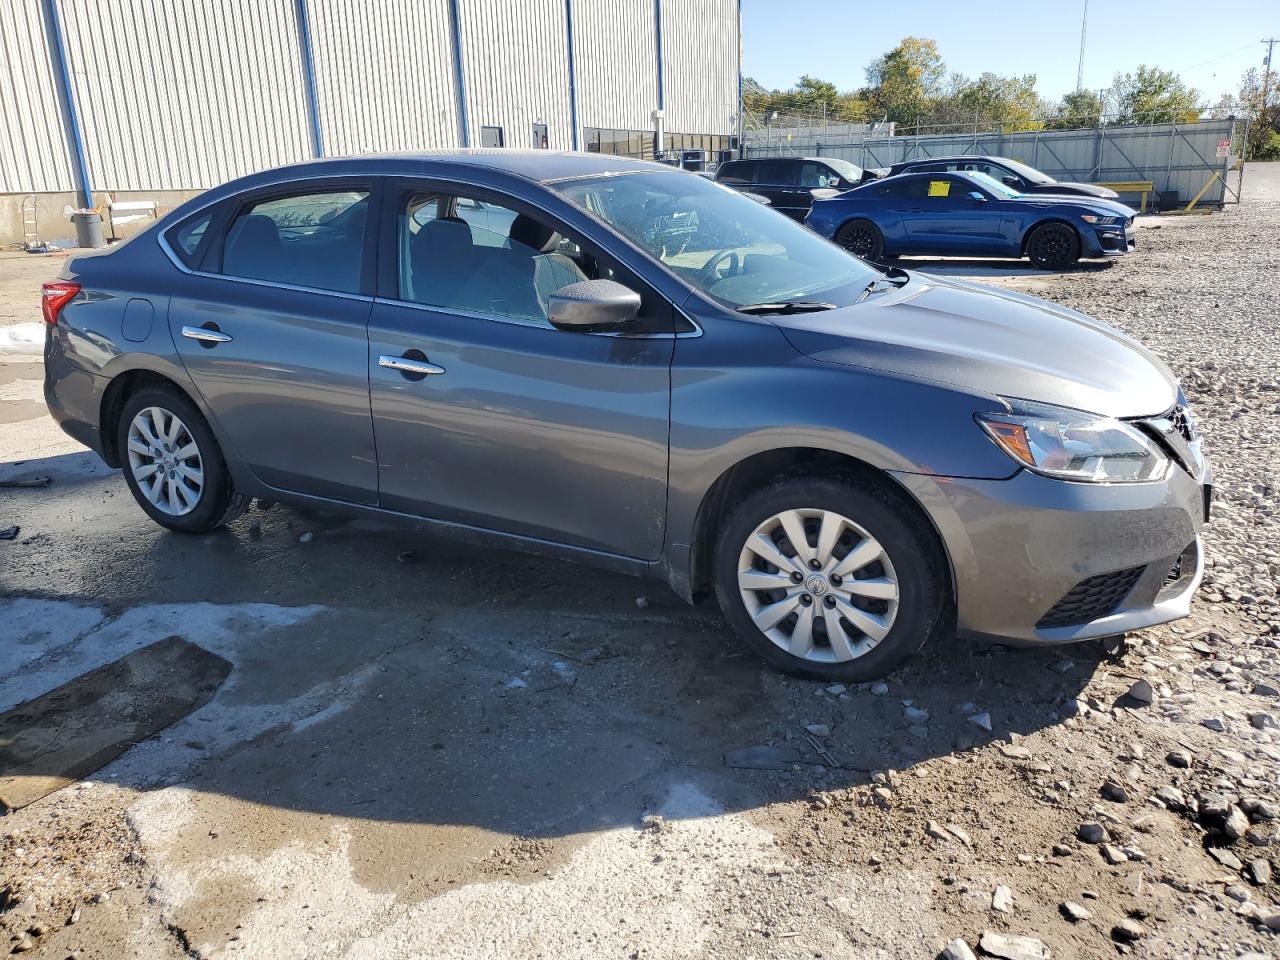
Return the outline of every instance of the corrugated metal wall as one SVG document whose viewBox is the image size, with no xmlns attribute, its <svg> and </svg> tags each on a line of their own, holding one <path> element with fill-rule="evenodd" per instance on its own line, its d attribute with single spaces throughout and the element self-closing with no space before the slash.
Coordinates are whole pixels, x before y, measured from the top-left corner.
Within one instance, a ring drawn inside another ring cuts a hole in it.
<svg viewBox="0 0 1280 960">
<path fill-rule="evenodd" d="M 0 193 L 72 191 L 75 187 L 70 151 L 63 118 L 61 114 L 40 5 L 30 0 L 0 0 Z"/>
<path fill-rule="evenodd" d="M 61 17 L 72 90 L 82 127 L 90 185 L 96 191 L 199 190 L 252 171 L 309 158 L 313 150 L 296 0 L 55 0 Z M 449 0 L 307 0 L 321 137 L 326 154 L 450 146 L 460 142 Z M 532 147 L 532 124 L 546 123 L 551 148 L 572 148 L 566 0 L 458 0 L 471 141 L 479 145 L 482 125 L 502 126 L 507 147 Z M 73 167 L 42 17 L 42 0 L 0 0 L 0 193 L 74 191 Z M 655 0 L 573 0 L 580 125 L 651 131 L 657 105 Z M 738 35 L 737 0 L 663 0 L 667 131 L 703 134 L 732 133 L 736 110 Z"/>
<path fill-rule="evenodd" d="M 568 82 L 566 12 L 563 0 L 467 0 L 460 4 L 462 47 L 465 67 L 467 104 L 473 146 L 481 145 L 481 126 L 502 126 L 505 146 L 523 148 L 532 147 L 532 123 L 547 123 L 550 149 L 569 150 L 572 144 Z"/>
<path fill-rule="evenodd" d="M 293 0 L 165 0 L 60 0 L 74 90 L 80 112 L 92 185 L 99 190 L 191 189 L 209 186 L 252 171 L 305 158 L 311 154 Z"/>
<path fill-rule="evenodd" d="M 633 130 L 653 130 L 652 112 L 657 105 L 656 50 L 656 26 L 653 0 L 573 0 L 575 55 L 580 122 L 583 126 Z"/>
<path fill-rule="evenodd" d="M 460 143 L 453 68 L 453 53 L 448 0 L 308 0 L 320 122 L 325 153 L 331 155 L 447 147 Z"/>
<path fill-rule="evenodd" d="M 661 0 L 663 16 L 663 45 L 665 89 L 665 129 L 672 132 L 711 134 L 736 134 L 733 119 L 737 114 L 739 37 L 737 0 Z"/>
<path fill-rule="evenodd" d="M 1017 159 L 1060 180 L 1089 182 L 1152 181 L 1157 191 L 1175 191 L 1184 204 L 1195 196 L 1214 172 L 1225 176 L 1230 159 L 1216 157 L 1216 141 L 1232 137 L 1233 122 L 1228 119 L 1186 124 L 1113 127 L 1080 130 L 934 135 L 930 136 L 802 141 L 798 139 L 769 145 L 753 144 L 746 149 L 749 156 L 791 155 L 820 155 L 844 158 L 864 168 L 887 167 L 902 160 L 955 155 L 991 155 Z M 1202 195 L 1201 204 L 1217 204 L 1229 199 L 1224 181 L 1220 178 Z"/>
</svg>

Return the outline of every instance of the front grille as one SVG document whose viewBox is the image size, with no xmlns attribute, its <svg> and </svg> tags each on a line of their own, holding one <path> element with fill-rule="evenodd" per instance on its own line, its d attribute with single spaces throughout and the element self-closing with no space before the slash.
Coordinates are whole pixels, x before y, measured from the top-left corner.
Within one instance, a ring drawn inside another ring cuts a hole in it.
<svg viewBox="0 0 1280 960">
<path fill-rule="evenodd" d="M 1060 599 L 1037 623 L 1037 628 L 1072 626 L 1086 623 L 1110 614 L 1129 593 L 1146 567 L 1140 567 L 1090 577 L 1082 581 Z"/>
</svg>

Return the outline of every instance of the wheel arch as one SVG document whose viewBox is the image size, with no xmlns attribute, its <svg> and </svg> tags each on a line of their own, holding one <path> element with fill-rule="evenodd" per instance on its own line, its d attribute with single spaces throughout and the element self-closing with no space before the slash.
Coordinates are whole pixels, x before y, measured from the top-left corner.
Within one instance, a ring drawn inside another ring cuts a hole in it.
<svg viewBox="0 0 1280 960">
<path fill-rule="evenodd" d="M 114 377 L 103 392 L 99 413 L 99 426 L 104 459 L 109 466 L 120 469 L 124 464 L 118 445 L 119 419 L 124 406 L 130 396 L 145 387 L 163 387 L 175 389 L 199 408 L 200 404 L 180 383 L 159 372 L 143 368 L 135 368 L 123 372 Z"/>
<path fill-rule="evenodd" d="M 889 473 L 851 455 L 827 449 L 810 447 L 784 447 L 755 453 L 735 463 L 722 472 L 704 494 L 696 512 L 689 561 L 690 599 L 697 600 L 710 594 L 716 537 L 734 504 L 749 492 L 786 473 L 806 471 L 840 474 L 883 491 L 918 517 L 929 534 L 940 566 L 946 573 L 945 596 L 948 622 L 954 619 L 956 584 L 954 565 L 944 539 L 934 520 L 918 499 Z"/>
<path fill-rule="evenodd" d="M 1022 236 L 1020 246 L 1020 256 L 1026 256 L 1028 242 L 1031 236 L 1039 229 L 1050 224 L 1061 224 L 1071 230 L 1075 235 L 1083 251 L 1084 236 L 1076 225 L 1069 220 L 1059 215 L 1053 215 L 1036 221 L 1025 230 Z"/>
</svg>

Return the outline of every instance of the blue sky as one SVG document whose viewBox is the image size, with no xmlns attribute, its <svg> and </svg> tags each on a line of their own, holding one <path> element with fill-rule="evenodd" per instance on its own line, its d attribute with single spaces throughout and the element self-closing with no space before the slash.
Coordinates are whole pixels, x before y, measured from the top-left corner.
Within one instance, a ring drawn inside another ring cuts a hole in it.
<svg viewBox="0 0 1280 960">
<path fill-rule="evenodd" d="M 842 90 L 862 86 L 866 64 L 908 35 L 934 38 L 949 69 L 973 76 L 985 71 L 1007 74 L 1037 73 L 1039 93 L 1053 99 L 1075 89 L 1083 0 L 989 0 L 981 4 L 926 0 L 903 3 L 869 2 L 865 0 L 742 0 L 744 74 L 770 88 L 789 87 L 805 72 L 833 82 Z M 1177 71 L 1212 102 L 1224 91 L 1235 90 L 1240 74 L 1250 66 L 1260 66 L 1265 50 L 1259 39 L 1280 35 L 1280 0 L 1215 0 L 1210 4 L 1173 0 L 1090 0 L 1084 83 L 1092 89 L 1108 86 L 1115 71 L 1131 71 L 1141 62 Z M 1272 66 L 1280 65 L 1278 48 Z"/>
</svg>

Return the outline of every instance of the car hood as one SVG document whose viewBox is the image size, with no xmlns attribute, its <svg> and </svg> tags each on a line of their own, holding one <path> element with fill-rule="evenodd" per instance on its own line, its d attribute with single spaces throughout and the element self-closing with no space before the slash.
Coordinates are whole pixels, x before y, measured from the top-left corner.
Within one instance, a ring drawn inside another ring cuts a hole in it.
<svg viewBox="0 0 1280 960">
<path fill-rule="evenodd" d="M 874 295 L 861 304 L 827 311 L 770 317 L 798 351 L 816 360 L 878 370 L 945 383 L 977 394 L 1048 403 L 1114 417 L 1142 417 L 1163 414 L 1175 404 L 1178 386 L 1172 372 L 1145 347 L 1111 327 L 1075 311 L 1028 296 L 982 285 L 912 273 L 910 281 L 898 290 Z"/>
<path fill-rule="evenodd" d="M 1013 198 L 1010 202 L 1035 206 L 1046 206 L 1069 205 L 1103 216 L 1114 216 L 1128 219 L 1137 215 L 1135 210 L 1117 201 L 1098 197 L 1067 194 L 1037 193 L 1028 193 Z"/>
<path fill-rule="evenodd" d="M 1093 184 L 1076 182 L 1056 181 L 1055 183 L 1038 186 L 1037 189 L 1052 194 L 1057 187 L 1068 187 L 1081 193 L 1100 198 L 1114 200 L 1118 198 L 1118 194 L 1113 190 Z"/>
</svg>

